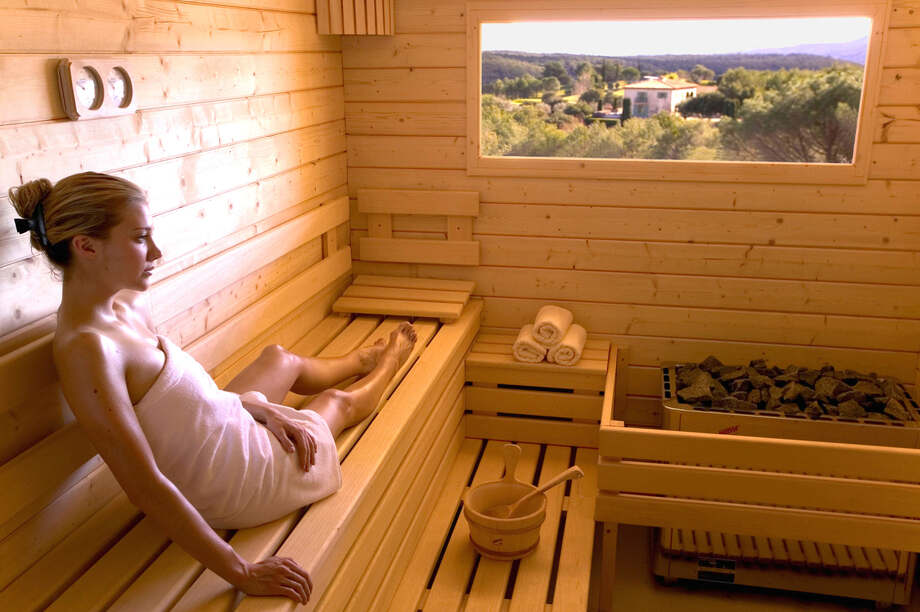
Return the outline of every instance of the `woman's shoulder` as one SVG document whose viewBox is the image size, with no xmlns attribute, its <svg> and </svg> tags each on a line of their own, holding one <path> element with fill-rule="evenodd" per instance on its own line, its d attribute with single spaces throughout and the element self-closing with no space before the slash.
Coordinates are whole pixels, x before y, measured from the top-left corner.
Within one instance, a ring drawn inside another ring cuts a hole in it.
<svg viewBox="0 0 920 612">
<path fill-rule="evenodd" d="M 88 366 L 100 360 L 104 360 L 106 356 L 117 352 L 117 341 L 107 334 L 104 329 L 90 325 L 82 325 L 74 327 L 59 324 L 52 343 L 52 349 L 55 362 L 59 365 L 74 361 L 88 362 Z"/>
</svg>

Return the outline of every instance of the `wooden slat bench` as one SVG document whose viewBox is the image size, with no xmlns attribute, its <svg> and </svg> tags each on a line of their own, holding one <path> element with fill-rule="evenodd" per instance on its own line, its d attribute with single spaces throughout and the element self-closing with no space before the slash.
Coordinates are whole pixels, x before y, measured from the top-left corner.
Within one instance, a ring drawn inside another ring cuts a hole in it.
<svg viewBox="0 0 920 612">
<path fill-rule="evenodd" d="M 463 359 L 478 330 L 481 302 L 470 302 L 457 322 L 444 325 L 428 320 L 414 321 L 420 337 L 415 351 L 389 388 L 378 412 L 337 439 L 343 474 L 342 490 L 302 511 L 257 528 L 222 533 L 244 557 L 255 559 L 276 553 L 295 557 L 312 575 L 315 587 L 310 608 L 336 609 L 353 594 L 375 593 L 380 583 L 363 577 L 388 574 L 392 548 L 414 549 L 413 537 L 420 535 L 418 513 L 441 489 L 437 486 L 462 445 L 462 415 Z M 72 423 L 0 466 L 0 487 L 4 492 L 0 510 L 0 609 L 121 610 L 230 609 L 237 603 L 237 593 L 160 534 L 154 525 L 132 506 L 78 427 Z M 333 356 L 386 336 L 398 320 L 331 314 L 305 336 L 282 343 L 303 354 Z M 215 368 L 218 384 L 224 384 L 259 352 L 256 347 Z M 245 598 L 240 608 L 289 609 L 293 602 L 277 598 Z"/>
<path fill-rule="evenodd" d="M 471 437 L 520 440 L 529 442 L 559 444 L 596 448 L 604 392 L 609 366 L 622 359 L 622 352 L 605 340 L 588 337 L 580 362 L 571 367 L 548 363 L 524 363 L 514 360 L 511 350 L 516 334 L 510 332 L 484 331 L 477 338 L 466 360 L 467 400 L 467 435 Z"/>
</svg>

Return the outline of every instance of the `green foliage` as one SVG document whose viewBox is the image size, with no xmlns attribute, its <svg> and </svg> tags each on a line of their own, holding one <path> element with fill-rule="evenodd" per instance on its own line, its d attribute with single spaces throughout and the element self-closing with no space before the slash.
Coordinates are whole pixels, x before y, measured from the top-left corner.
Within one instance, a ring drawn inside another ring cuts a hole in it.
<svg viewBox="0 0 920 612">
<path fill-rule="evenodd" d="M 641 79 L 641 74 L 638 69 L 632 66 L 626 66 L 621 72 L 622 79 L 629 83 L 635 82 Z"/>
<path fill-rule="evenodd" d="M 743 104 L 744 100 L 752 97 L 757 90 L 762 88 L 765 83 L 766 78 L 764 73 L 750 70 L 738 67 L 730 69 L 724 73 L 718 82 L 718 90 L 726 98 L 734 101 L 739 104 Z"/>
<path fill-rule="evenodd" d="M 623 96 L 618 96 L 612 91 L 607 91 L 603 97 L 602 104 L 606 105 L 610 105 L 612 109 L 616 110 L 618 107 Z"/>
<path fill-rule="evenodd" d="M 543 80 L 536 78 L 529 74 L 513 79 L 499 79 L 488 84 L 483 87 L 483 93 L 489 93 L 503 96 L 509 98 L 531 98 L 535 97 L 544 90 Z"/>
<path fill-rule="evenodd" d="M 841 65 L 818 71 L 800 70 L 758 71 L 736 68 L 723 74 L 718 91 L 689 99 L 678 107 L 680 114 L 661 113 L 649 118 L 631 118 L 631 103 L 618 92 L 588 88 L 580 97 L 559 95 L 559 90 L 545 91 L 542 97 L 521 105 L 504 99 L 509 89 L 543 88 L 558 77 L 548 76 L 541 80 L 527 76 L 495 83 L 502 93 L 482 96 L 482 150 L 485 155 L 600 157 L 647 159 L 706 159 L 840 163 L 851 160 L 861 91 L 862 68 Z M 590 117 L 601 102 L 615 106 L 622 99 L 621 123 L 594 120 Z M 719 123 L 685 117 L 689 115 L 721 116 Z M 591 73 L 582 69 L 581 79 L 587 79 Z"/>
<path fill-rule="evenodd" d="M 683 71 L 691 72 L 698 65 L 703 64 L 714 72 L 717 77 L 732 68 L 743 66 L 750 70 L 764 70 L 771 71 L 794 69 L 818 70 L 834 66 L 838 62 L 832 58 L 805 54 L 764 54 L 670 55 L 626 56 L 620 57 L 555 53 L 532 53 L 512 51 L 487 51 L 482 53 L 482 73 L 483 85 L 498 79 L 517 78 L 527 73 L 536 77 L 556 76 L 564 88 L 571 89 L 573 76 L 578 65 L 586 62 L 593 65 L 601 80 L 608 83 L 626 79 L 622 74 L 610 75 L 604 71 L 604 63 L 618 64 L 624 70 L 626 66 L 635 67 L 641 64 L 644 74 L 660 74 Z M 546 66 L 549 62 L 558 66 L 559 74 L 546 73 Z"/>
<path fill-rule="evenodd" d="M 542 77 L 556 77 L 562 87 L 569 88 L 572 83 L 572 79 L 561 62 L 555 61 L 549 61 L 543 65 Z"/>
<path fill-rule="evenodd" d="M 487 52 L 488 60 L 484 59 L 482 67 L 482 79 L 484 84 L 500 79 L 514 79 L 527 75 L 538 77 L 542 72 L 542 61 L 535 58 L 524 58 L 508 57 L 497 54 L 491 54 Z"/>
<path fill-rule="evenodd" d="M 582 93 L 579 99 L 581 101 L 590 104 L 597 104 L 602 98 L 602 92 L 596 89 L 590 89 Z"/>
<path fill-rule="evenodd" d="M 542 81 L 543 91 L 546 92 L 551 92 L 555 93 L 562 87 L 560 82 L 558 78 L 553 76 L 549 76 L 547 77 L 543 77 Z"/>
<path fill-rule="evenodd" d="M 816 72 L 808 71 L 785 71 L 763 79 L 765 86 L 743 102 L 736 119 L 720 123 L 724 148 L 738 159 L 751 160 L 805 162 L 848 163 L 852 158 L 862 82 L 862 69 L 841 66 Z"/>
<path fill-rule="evenodd" d="M 697 64 L 689 73 L 690 78 L 697 83 L 702 83 L 705 81 L 712 81 L 715 77 L 715 72 L 712 70 L 701 64 Z"/>
<path fill-rule="evenodd" d="M 707 117 L 713 117 L 725 115 L 734 116 L 735 104 L 729 100 L 720 92 L 716 91 L 691 98 L 679 104 L 676 109 L 682 116 L 697 115 Z"/>
<path fill-rule="evenodd" d="M 623 66 L 618 62 L 604 59 L 596 69 L 600 76 L 601 81 L 608 86 L 614 85 L 621 77 L 621 73 Z"/>
</svg>

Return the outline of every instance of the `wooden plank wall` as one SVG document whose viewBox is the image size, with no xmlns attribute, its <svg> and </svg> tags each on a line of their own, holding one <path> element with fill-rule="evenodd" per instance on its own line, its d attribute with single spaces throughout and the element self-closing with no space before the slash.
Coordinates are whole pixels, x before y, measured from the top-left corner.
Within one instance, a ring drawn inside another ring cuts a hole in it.
<svg viewBox="0 0 920 612">
<path fill-rule="evenodd" d="M 702 359 L 711 352 L 728 361 L 764 356 L 781 364 L 833 364 L 895 375 L 911 383 L 915 382 L 920 335 L 920 106 L 920 5 L 914 0 L 894 0 L 878 106 L 869 116 L 875 125 L 870 182 L 863 186 L 691 183 L 488 177 L 468 177 L 465 172 L 465 21 L 463 0 L 396 0 L 396 37 L 343 39 L 349 191 L 353 199 L 361 188 L 479 190 L 482 210 L 474 225 L 474 239 L 481 242 L 481 265 L 475 268 L 363 262 L 355 251 L 355 272 L 473 279 L 485 304 L 483 326 L 515 329 L 532 318 L 541 303 L 552 301 L 569 307 L 588 330 L 629 346 L 630 411 L 653 420 L 659 383 L 655 366 L 662 360 Z M 396 236 L 432 238 L 446 233 L 438 219 L 394 218 Z M 352 201 L 352 244 L 366 234 L 367 221 Z"/>
<path fill-rule="evenodd" d="M 33 256 L 26 237 L 15 234 L 6 189 L 39 176 L 56 180 L 77 171 L 94 170 L 126 176 L 146 190 L 155 218 L 154 233 L 165 255 L 150 296 L 160 332 L 189 348 L 212 370 L 262 333 L 288 323 L 306 330 L 327 313 L 350 268 L 347 253 L 325 259 L 322 266 L 306 272 L 347 241 L 347 206 L 336 216 L 315 210 L 346 195 L 346 159 L 341 46 L 339 37 L 318 36 L 313 0 L 196 0 L 192 2 L 151 0 L 51 0 L 41 3 L 13 0 L 0 6 L 0 76 L 6 85 L 0 100 L 0 315 L 0 365 L 15 366 L 12 350 L 31 354 L 40 369 L 52 368 L 47 344 L 61 290 L 42 258 Z M 139 111 L 130 116 L 75 122 L 67 121 L 57 96 L 54 66 L 58 57 L 121 57 L 133 76 Z M 50 384 L 35 393 L 39 400 L 11 406 L 0 401 L 0 463 L 72 418 Z M 334 234 L 324 237 L 315 232 L 317 218 L 334 219 Z M 177 287 L 183 291 L 180 311 L 174 298 Z"/>
</svg>

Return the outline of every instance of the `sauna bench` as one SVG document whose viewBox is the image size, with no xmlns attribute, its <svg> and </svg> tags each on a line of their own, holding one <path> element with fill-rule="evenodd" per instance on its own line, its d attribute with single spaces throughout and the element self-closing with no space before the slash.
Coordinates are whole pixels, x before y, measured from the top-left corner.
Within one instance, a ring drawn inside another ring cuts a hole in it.
<svg viewBox="0 0 920 612">
<path fill-rule="evenodd" d="M 439 612 L 446 610 L 466 612 L 492 610 L 562 612 L 587 610 L 589 601 L 589 586 L 595 537 L 594 509 L 596 492 L 596 450 L 571 446 L 521 443 L 522 453 L 515 474 L 520 481 L 543 482 L 575 463 L 584 469 L 585 477 L 547 491 L 547 514 L 536 551 L 529 556 L 515 561 L 495 561 L 476 554 L 469 539 L 469 526 L 462 512 L 462 499 L 471 486 L 501 478 L 503 471 L 503 441 L 466 439 L 445 477 L 442 491 L 434 502 L 417 547 L 410 559 L 402 580 L 393 586 L 395 593 L 389 610 Z"/>
<path fill-rule="evenodd" d="M 580 361 L 572 367 L 546 363 L 524 363 L 513 359 L 511 348 L 517 333 L 486 330 L 478 335 L 466 359 L 466 388 L 467 432 L 468 437 L 507 439 L 595 448 L 608 375 L 615 376 L 620 353 L 608 340 L 588 337 Z"/>
<path fill-rule="evenodd" d="M 415 350 L 389 386 L 377 412 L 362 423 L 346 431 L 337 440 L 344 482 L 338 493 L 266 525 L 232 532 L 218 532 L 244 557 L 252 561 L 275 554 L 295 558 L 311 575 L 315 588 L 308 609 L 339 610 L 386 609 L 383 597 L 393 596 L 384 579 L 397 582 L 430 514 L 425 509 L 441 494 L 441 484 L 464 442 L 462 421 L 464 358 L 479 328 L 481 301 L 470 301 L 457 321 L 447 324 L 425 319 L 413 320 L 419 337 Z M 224 581 L 203 567 L 172 542 L 129 501 L 78 426 L 72 423 L 0 466 L 0 610 L 197 610 L 289 610 L 294 602 L 281 598 L 243 598 Z M 387 336 L 400 319 L 332 314 L 287 348 L 301 354 L 334 357 Z M 296 406 L 306 400 L 291 395 L 284 402 Z"/>
</svg>

